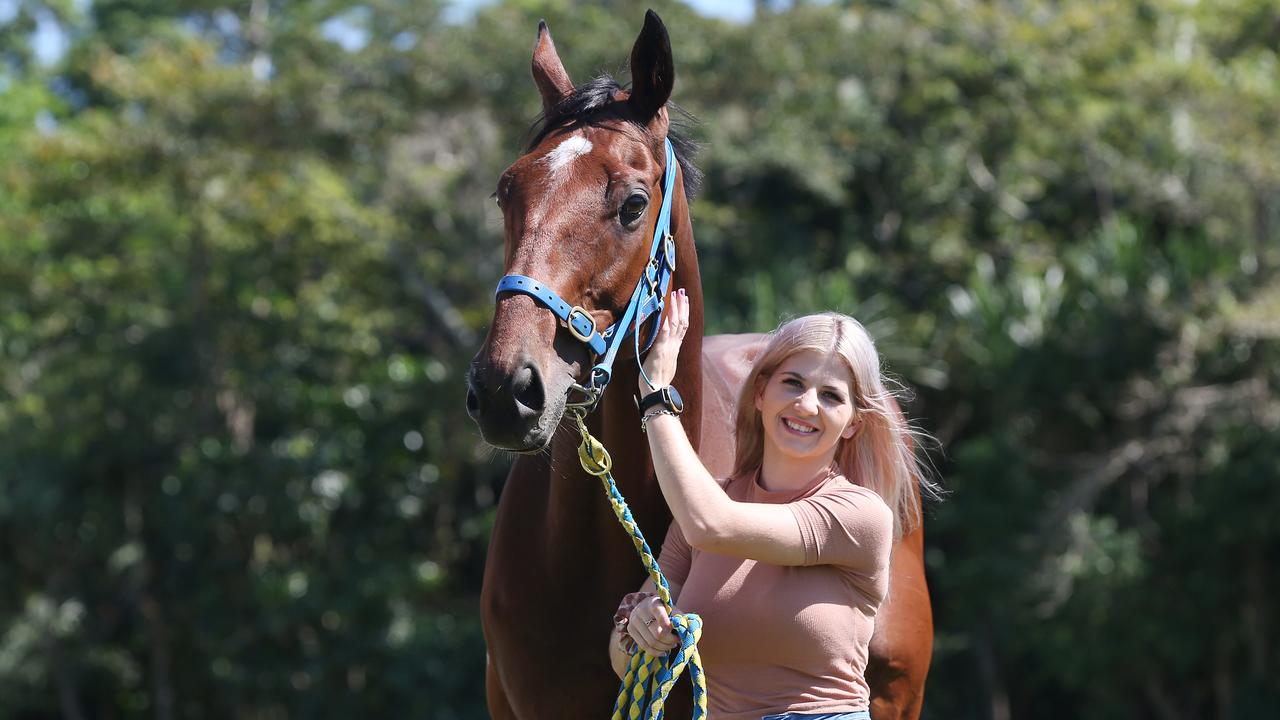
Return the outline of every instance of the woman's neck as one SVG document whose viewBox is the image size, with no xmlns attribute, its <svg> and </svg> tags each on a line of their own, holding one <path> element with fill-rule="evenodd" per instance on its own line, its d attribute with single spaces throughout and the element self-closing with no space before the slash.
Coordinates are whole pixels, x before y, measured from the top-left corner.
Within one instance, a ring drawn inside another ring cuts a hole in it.
<svg viewBox="0 0 1280 720">
<path fill-rule="evenodd" d="M 797 459 L 773 452 L 766 446 L 762 460 L 760 484 L 764 489 L 773 492 L 795 490 L 807 487 L 830 472 L 834 459 L 834 452 L 826 456 L 809 459 Z"/>
</svg>

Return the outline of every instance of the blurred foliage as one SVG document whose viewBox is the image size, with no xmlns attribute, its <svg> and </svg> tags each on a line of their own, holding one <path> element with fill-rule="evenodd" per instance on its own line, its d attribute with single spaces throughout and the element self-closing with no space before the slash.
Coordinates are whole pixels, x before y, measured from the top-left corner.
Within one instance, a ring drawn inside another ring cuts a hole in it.
<svg viewBox="0 0 1280 720">
<path fill-rule="evenodd" d="M 483 650 L 476 609 L 484 549 L 507 461 L 484 449 L 462 410 L 462 373 L 483 336 L 500 267 L 501 219 L 486 198 L 540 107 L 527 70 L 537 19 L 546 17 L 573 77 L 621 69 L 642 19 L 628 3 L 508 0 L 448 22 L 442 2 L 11 1 L 0 18 L 0 717 L 483 717 Z M 674 100 L 700 117 L 707 185 L 693 208 L 712 333 L 768 329 L 782 316 L 830 307 L 855 313 L 874 331 L 892 371 L 917 391 L 910 412 L 945 448 L 935 459 L 952 494 L 928 518 L 928 554 L 938 631 L 927 718 L 1255 718 L 1279 712 L 1280 474 L 1280 134 L 1280 12 L 1272 1 L 760 2 L 749 25 L 709 19 L 670 1 L 655 5 L 671 30 L 679 77 Z M 35 60 L 31 32 L 52 21 L 65 30 L 69 50 L 52 65 Z"/>
</svg>

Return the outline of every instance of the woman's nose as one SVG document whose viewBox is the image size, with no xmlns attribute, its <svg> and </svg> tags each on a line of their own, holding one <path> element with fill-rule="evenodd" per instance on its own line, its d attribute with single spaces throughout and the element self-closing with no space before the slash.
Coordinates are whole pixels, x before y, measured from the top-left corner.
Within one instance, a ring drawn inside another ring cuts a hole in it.
<svg viewBox="0 0 1280 720">
<path fill-rule="evenodd" d="M 818 404 L 817 401 L 817 390 L 810 388 L 801 393 L 797 401 L 797 405 L 802 409 L 811 413 L 816 413 Z"/>
</svg>

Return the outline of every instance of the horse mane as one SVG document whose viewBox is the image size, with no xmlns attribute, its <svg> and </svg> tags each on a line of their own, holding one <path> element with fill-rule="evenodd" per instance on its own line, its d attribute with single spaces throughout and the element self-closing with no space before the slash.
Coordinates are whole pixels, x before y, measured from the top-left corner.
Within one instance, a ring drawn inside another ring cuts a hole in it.
<svg viewBox="0 0 1280 720">
<path fill-rule="evenodd" d="M 618 93 L 627 90 L 606 73 L 575 87 L 572 93 L 537 117 L 528 132 L 532 138 L 526 145 L 525 152 L 531 151 L 552 132 L 563 127 L 591 125 L 605 119 L 617 119 L 629 116 L 611 111 Z M 700 147 L 688 134 L 688 128 L 698 122 L 695 117 L 670 101 L 666 105 L 672 112 L 668 135 L 682 171 L 684 189 L 687 198 L 692 200 L 701 186 L 702 173 L 693 161 Z M 628 118 L 629 122 L 643 130 L 644 126 Z"/>
</svg>

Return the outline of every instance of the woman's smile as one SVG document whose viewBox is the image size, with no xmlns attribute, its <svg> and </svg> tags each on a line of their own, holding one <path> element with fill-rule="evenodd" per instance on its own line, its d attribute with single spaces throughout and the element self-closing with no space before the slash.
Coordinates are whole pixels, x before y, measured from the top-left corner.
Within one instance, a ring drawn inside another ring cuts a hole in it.
<svg viewBox="0 0 1280 720">
<path fill-rule="evenodd" d="M 792 432 L 803 435 L 810 435 L 818 432 L 818 428 L 810 424 L 795 419 L 783 417 L 782 423 Z"/>
</svg>

